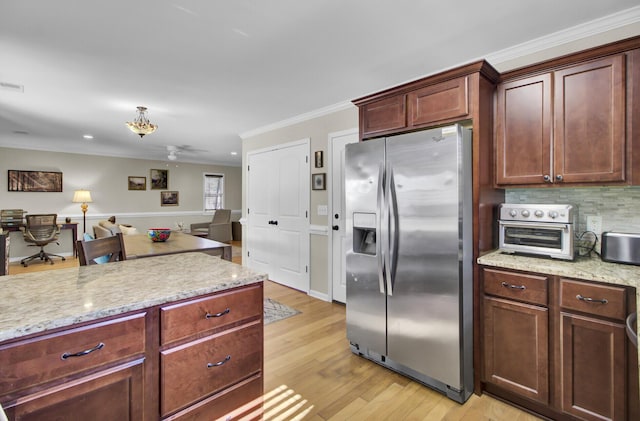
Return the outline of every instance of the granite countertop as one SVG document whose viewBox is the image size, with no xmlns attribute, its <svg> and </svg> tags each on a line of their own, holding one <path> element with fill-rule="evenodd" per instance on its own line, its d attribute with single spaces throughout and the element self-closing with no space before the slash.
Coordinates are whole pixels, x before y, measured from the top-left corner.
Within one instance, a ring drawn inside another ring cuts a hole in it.
<svg viewBox="0 0 640 421">
<path fill-rule="evenodd" d="M 0 277 L 0 341 L 16 338 L 35 333 L 150 307 L 170 302 L 264 281 L 268 279 L 267 275 L 255 272 L 240 265 L 201 253 L 195 252 L 128 260 L 121 262 L 4 276 Z"/>
<path fill-rule="evenodd" d="M 640 292 L 640 266 L 604 262 L 598 257 L 579 257 L 572 261 L 566 261 L 554 259 L 523 256 L 503 253 L 499 251 L 493 251 L 478 258 L 478 263 L 483 265 L 562 276 L 592 281 L 636 287 Z"/>
</svg>

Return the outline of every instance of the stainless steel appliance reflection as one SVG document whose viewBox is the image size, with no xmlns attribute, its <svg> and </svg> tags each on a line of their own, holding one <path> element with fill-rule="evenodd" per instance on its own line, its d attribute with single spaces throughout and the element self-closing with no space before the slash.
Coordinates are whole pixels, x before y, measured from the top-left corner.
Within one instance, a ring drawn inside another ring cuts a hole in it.
<svg viewBox="0 0 640 421">
<path fill-rule="evenodd" d="M 471 130 L 460 125 L 440 128 L 347 145 L 345 166 L 347 225 L 346 263 L 347 267 L 347 333 L 352 352 L 406 375 L 442 392 L 458 402 L 465 402 L 473 391 L 472 348 L 472 239 Z"/>
</svg>

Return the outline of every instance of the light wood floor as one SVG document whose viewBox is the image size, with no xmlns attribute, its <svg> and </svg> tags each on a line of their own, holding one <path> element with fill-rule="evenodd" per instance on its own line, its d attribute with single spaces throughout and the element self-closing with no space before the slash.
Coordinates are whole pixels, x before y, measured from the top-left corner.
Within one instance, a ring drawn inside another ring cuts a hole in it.
<svg viewBox="0 0 640 421">
<path fill-rule="evenodd" d="M 264 379 L 264 419 L 268 421 L 283 420 L 441 420 L 532 421 L 538 418 L 486 395 L 481 397 L 474 395 L 462 406 L 439 393 L 351 353 L 346 337 L 345 312 L 344 305 L 322 301 L 295 290 L 267 281 L 265 285 L 265 296 L 301 311 L 300 314 L 265 326 Z M 69 258 L 65 262 L 55 261 L 54 265 L 35 263 L 25 269 L 18 264 L 10 264 L 10 274 L 77 266 L 78 260 Z M 232 259 L 241 265 L 241 257 Z M 238 241 L 233 245 L 242 246 Z"/>
</svg>

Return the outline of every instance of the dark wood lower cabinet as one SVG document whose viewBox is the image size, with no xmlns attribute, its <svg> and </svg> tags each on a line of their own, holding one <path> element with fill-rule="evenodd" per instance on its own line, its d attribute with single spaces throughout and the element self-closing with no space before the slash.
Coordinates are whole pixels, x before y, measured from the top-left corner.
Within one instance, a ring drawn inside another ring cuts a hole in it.
<svg viewBox="0 0 640 421">
<path fill-rule="evenodd" d="M 143 360 L 138 360 L 131 363 L 122 365 L 87 376 L 22 398 L 20 403 L 7 411 L 8 418 L 17 421 L 85 420 L 103 421 L 124 420 L 143 420 Z"/>
<path fill-rule="evenodd" d="M 563 312 L 561 316 L 561 366 L 562 396 L 560 400 L 562 411 L 586 420 L 626 420 L 626 401 L 628 394 L 626 383 L 626 334 L 624 325 Z"/>
<path fill-rule="evenodd" d="M 484 298 L 484 381 L 492 383 L 531 399 L 545 404 L 549 402 L 548 332 L 548 312 L 546 308 L 513 301 L 489 297 Z"/>
<path fill-rule="evenodd" d="M 626 315 L 636 311 L 636 293 L 635 288 L 503 269 L 483 268 L 481 272 L 481 362 L 480 375 L 483 390 L 538 414 L 556 420 L 640 420 L 640 405 L 638 379 L 638 352 L 626 335 L 624 320 Z"/>
</svg>

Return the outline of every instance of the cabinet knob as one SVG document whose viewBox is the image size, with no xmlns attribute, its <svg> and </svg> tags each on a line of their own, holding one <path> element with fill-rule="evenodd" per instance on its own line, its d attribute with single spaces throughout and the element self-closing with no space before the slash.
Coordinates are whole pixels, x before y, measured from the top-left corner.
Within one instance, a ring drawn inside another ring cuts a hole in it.
<svg viewBox="0 0 640 421">
<path fill-rule="evenodd" d="M 546 173 L 543 177 L 543 179 L 545 182 L 549 182 L 551 181 L 551 177 L 548 175 Z"/>
<path fill-rule="evenodd" d="M 561 181 L 563 180 L 563 176 L 558 174 L 559 175 L 555 175 L 557 176 L 555 177 L 557 181 Z"/>
</svg>

